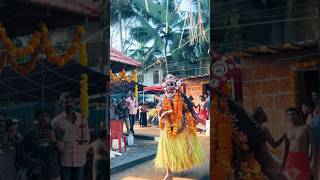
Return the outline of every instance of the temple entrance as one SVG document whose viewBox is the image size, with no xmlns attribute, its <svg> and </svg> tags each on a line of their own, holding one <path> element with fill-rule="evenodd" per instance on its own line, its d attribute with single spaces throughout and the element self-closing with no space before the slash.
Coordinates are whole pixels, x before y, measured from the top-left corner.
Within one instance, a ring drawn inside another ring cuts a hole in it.
<svg viewBox="0 0 320 180">
<path fill-rule="evenodd" d="M 311 99 L 312 97 L 316 95 L 319 97 L 320 91 L 320 70 L 318 69 L 312 69 L 314 70 L 299 71 L 298 74 L 297 90 L 298 102 L 299 106 L 307 99 Z"/>
</svg>

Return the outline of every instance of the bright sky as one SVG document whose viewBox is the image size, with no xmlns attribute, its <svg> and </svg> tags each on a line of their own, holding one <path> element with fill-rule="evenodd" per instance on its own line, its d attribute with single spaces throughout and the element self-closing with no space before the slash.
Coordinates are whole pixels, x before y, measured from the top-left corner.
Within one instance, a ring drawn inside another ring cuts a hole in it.
<svg viewBox="0 0 320 180">
<path fill-rule="evenodd" d="M 120 37 L 119 26 L 120 25 L 116 24 L 115 25 L 111 27 L 111 39 L 110 43 L 111 47 L 112 47 L 121 51 Z M 190 6 L 188 3 L 189 1 L 182 0 L 178 0 L 179 8 L 180 11 L 190 11 Z M 129 35 L 129 32 L 125 30 L 123 30 L 122 33 L 123 39 L 125 39 L 125 37 Z M 129 48 L 132 49 L 137 49 L 138 47 L 138 45 L 133 45 Z M 148 42 L 146 46 L 148 46 L 150 47 L 153 43 L 151 40 L 150 42 Z M 192 6 L 192 10 L 194 10 L 196 8 L 194 3 Z M 137 44 L 138 44 L 138 42 L 134 42 Z M 123 24 L 124 27 L 124 22 L 122 22 Z"/>
</svg>

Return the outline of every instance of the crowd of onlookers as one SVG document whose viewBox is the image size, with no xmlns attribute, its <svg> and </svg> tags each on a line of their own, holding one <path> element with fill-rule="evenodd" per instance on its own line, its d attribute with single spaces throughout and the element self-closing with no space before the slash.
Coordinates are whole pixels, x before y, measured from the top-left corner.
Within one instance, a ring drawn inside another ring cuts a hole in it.
<svg viewBox="0 0 320 180">
<path fill-rule="evenodd" d="M 63 93 L 60 98 L 64 110 L 59 114 L 52 115 L 50 111 L 46 109 L 41 109 L 36 113 L 34 126 L 24 131 L 20 131 L 19 126 L 19 121 L 9 117 L 4 113 L 0 113 L 0 155 L 6 156 L 6 152 L 12 152 L 13 156 L 8 157 L 14 162 L 15 173 L 10 179 L 1 176 L 5 173 L 0 173 L 0 180 L 11 180 L 15 179 L 22 180 L 72 180 L 93 179 L 95 180 L 106 179 L 108 163 L 107 160 L 108 149 L 107 140 L 107 130 L 104 122 L 101 122 L 95 131 L 90 130 L 86 119 L 82 119 L 81 114 L 75 111 L 74 102 L 74 97 L 69 93 Z M 159 124 L 157 108 L 161 98 L 157 95 L 153 103 L 139 103 L 131 91 L 126 98 L 125 96 L 117 103 L 113 100 L 110 105 L 110 120 L 116 119 L 124 121 L 128 133 L 134 134 L 134 125 L 138 119 L 141 128 L 152 125 L 157 127 Z M 208 118 L 208 106 L 209 96 L 200 96 L 201 104 L 193 106 L 199 114 L 204 123 Z M 0 171 L 6 168 L 4 162 L 0 162 Z M 189 97 L 191 103 L 193 98 Z"/>
<path fill-rule="evenodd" d="M 153 102 L 138 102 L 138 101 L 132 92 L 129 92 L 127 96 L 123 96 L 120 101 L 117 102 L 114 98 L 110 105 L 110 120 L 122 120 L 125 124 L 128 132 L 134 134 L 134 126 L 137 120 L 141 128 L 144 128 L 148 126 L 153 126 L 158 127 L 159 125 L 158 113 L 157 110 L 159 107 L 161 99 L 160 95 L 156 95 Z M 202 124 L 205 125 L 207 120 L 209 119 L 209 103 L 210 99 L 209 92 L 208 92 L 203 95 L 199 97 L 200 103 L 197 105 L 195 105 L 193 97 L 191 96 L 187 97 L 192 104 L 195 110 L 198 114 L 200 118 Z M 198 128 L 204 130 L 205 127 Z"/>
<path fill-rule="evenodd" d="M 63 93 L 60 98 L 65 110 L 51 119 L 50 111 L 42 109 L 36 115 L 37 124 L 22 135 L 17 131 L 18 126 L 18 122 L 10 118 L 6 117 L 5 113 L 0 113 L 0 134 L 0 153 L 5 154 L 7 152 L 14 152 L 13 158 L 15 163 L 15 174 L 11 177 L 12 179 L 27 180 L 76 180 L 91 179 L 98 180 L 107 179 L 107 169 L 108 165 L 107 156 L 109 149 L 106 143 L 107 133 L 103 123 L 95 132 L 95 134 L 90 133 L 90 131 L 87 120 L 82 118 L 80 113 L 74 111 L 74 99 L 71 93 Z M 2 176 L 0 172 L 0 179 L 12 180 Z M 90 156 L 94 160 L 89 162 Z M 89 166 L 89 173 L 83 173 L 88 170 Z M 2 164 L 6 162 L 0 162 Z"/>
</svg>

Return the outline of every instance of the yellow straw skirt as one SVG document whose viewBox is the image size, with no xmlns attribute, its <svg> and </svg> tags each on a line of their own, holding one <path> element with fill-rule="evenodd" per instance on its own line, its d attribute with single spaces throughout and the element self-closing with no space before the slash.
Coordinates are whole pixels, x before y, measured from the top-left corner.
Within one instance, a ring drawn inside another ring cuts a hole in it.
<svg viewBox="0 0 320 180">
<path fill-rule="evenodd" d="M 158 145 L 157 153 L 156 157 L 154 161 L 156 169 L 169 168 L 174 172 L 181 172 L 190 169 L 195 166 L 201 165 L 204 161 L 205 155 L 200 142 L 196 134 L 188 134 L 187 130 L 184 130 L 175 137 L 169 138 L 167 134 L 165 129 L 160 131 L 160 137 Z"/>
</svg>

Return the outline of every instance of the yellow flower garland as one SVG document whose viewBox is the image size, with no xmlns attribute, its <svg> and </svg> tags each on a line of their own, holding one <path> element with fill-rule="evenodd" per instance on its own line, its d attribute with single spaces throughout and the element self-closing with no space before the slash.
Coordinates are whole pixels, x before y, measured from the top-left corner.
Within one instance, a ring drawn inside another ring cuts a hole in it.
<svg viewBox="0 0 320 180">
<path fill-rule="evenodd" d="M 81 96 L 80 101 L 81 114 L 83 119 L 88 119 L 89 115 L 89 105 L 88 86 L 88 75 L 85 73 L 84 72 L 81 76 L 81 83 L 80 81 L 81 88 L 80 92 Z M 88 59 L 86 47 L 86 44 L 82 42 L 81 44 L 80 42 L 80 65 L 84 67 L 87 67 L 88 63 Z M 80 28 L 78 31 L 85 31 Z"/>
<path fill-rule="evenodd" d="M 130 76 L 128 76 L 126 75 L 126 71 L 123 69 L 124 70 L 120 71 L 118 76 L 113 73 L 111 69 L 110 71 L 109 69 L 111 81 L 113 83 L 118 83 L 123 80 L 129 83 L 134 82 L 138 82 L 136 71 L 133 71 Z"/>
<path fill-rule="evenodd" d="M 81 76 L 81 80 L 80 83 L 81 87 L 80 92 L 81 93 L 80 98 L 80 102 L 81 114 L 83 119 L 88 119 L 89 113 L 89 104 L 88 87 L 88 78 L 87 74 L 83 73 Z"/>
<path fill-rule="evenodd" d="M 80 65 L 83 65 L 81 66 L 86 67 L 88 63 L 88 60 L 86 47 L 86 43 L 80 43 Z"/>
</svg>

